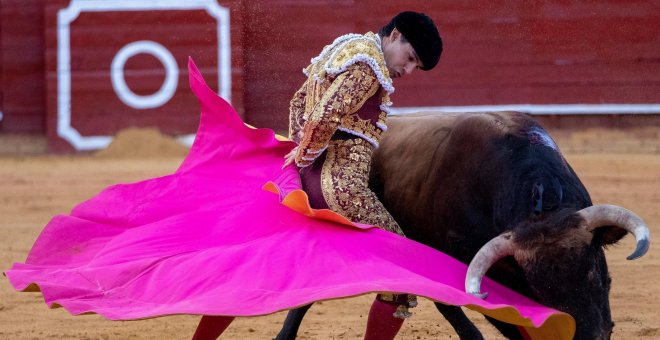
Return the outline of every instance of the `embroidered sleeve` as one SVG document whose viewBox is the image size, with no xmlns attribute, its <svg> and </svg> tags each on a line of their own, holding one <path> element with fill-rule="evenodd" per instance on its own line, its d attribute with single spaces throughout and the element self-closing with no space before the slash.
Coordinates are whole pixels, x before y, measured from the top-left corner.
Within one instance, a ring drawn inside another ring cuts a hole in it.
<svg viewBox="0 0 660 340">
<path fill-rule="evenodd" d="M 305 167 L 309 165 L 324 151 L 337 128 L 343 115 L 355 113 L 364 103 L 368 99 L 376 93 L 380 86 L 376 75 L 369 65 L 359 62 L 350 66 L 347 71 L 338 75 L 316 105 L 304 125 L 303 135 L 295 158 L 296 164 L 300 167 Z"/>
<path fill-rule="evenodd" d="M 289 138 L 296 143 L 300 143 L 299 139 L 298 134 L 302 129 L 304 121 L 304 116 L 305 102 L 306 92 L 305 90 L 307 82 L 305 82 L 302 86 L 294 95 L 290 102 L 289 129 Z"/>
</svg>

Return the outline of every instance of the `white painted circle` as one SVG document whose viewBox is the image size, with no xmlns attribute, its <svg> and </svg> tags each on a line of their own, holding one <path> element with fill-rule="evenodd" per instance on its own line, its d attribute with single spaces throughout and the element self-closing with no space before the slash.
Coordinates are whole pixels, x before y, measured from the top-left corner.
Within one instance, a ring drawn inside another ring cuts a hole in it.
<svg viewBox="0 0 660 340">
<path fill-rule="evenodd" d="M 160 107 L 169 101 L 177 90 L 179 70 L 175 59 L 171 53 L 164 46 L 153 41 L 142 40 L 130 43 L 125 46 L 117 53 L 112 62 L 111 67 L 111 78 L 114 91 L 122 102 L 131 107 L 137 109 L 146 109 Z M 166 73 L 166 77 L 160 89 L 152 95 L 140 95 L 136 94 L 127 86 L 124 75 L 124 69 L 126 61 L 130 58 L 140 53 L 144 53 L 152 55 L 158 59 L 164 66 Z"/>
</svg>

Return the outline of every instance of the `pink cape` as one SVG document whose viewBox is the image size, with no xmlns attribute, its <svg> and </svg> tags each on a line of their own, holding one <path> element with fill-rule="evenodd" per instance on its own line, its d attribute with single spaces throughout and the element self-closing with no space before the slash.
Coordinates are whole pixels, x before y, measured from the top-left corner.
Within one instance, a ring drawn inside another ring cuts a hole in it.
<svg viewBox="0 0 660 340">
<path fill-rule="evenodd" d="M 137 319 L 176 314 L 251 316 L 267 314 L 321 300 L 347 297 L 373 292 L 406 292 L 451 305 L 465 306 L 500 320 L 522 326 L 532 338 L 571 339 L 576 328 L 572 316 L 543 306 L 487 279 L 481 287 L 491 294 L 484 301 L 463 292 L 466 265 L 434 249 L 371 226 L 353 224 L 331 211 L 310 209 L 295 167 L 281 168 L 284 156 L 294 146 L 292 142 L 278 140 L 272 130 L 248 128 L 239 118 L 231 106 L 207 87 L 192 59 L 189 63 L 191 87 L 201 103 L 201 120 L 196 139 L 188 157 L 174 174 L 135 183 L 110 186 L 95 197 L 75 207 L 70 215 L 56 215 L 44 229 L 31 250 L 25 263 L 17 263 L 5 274 L 15 289 L 23 291 L 40 290 L 49 306 L 62 306 L 74 315 L 93 312 L 112 320 Z"/>
</svg>

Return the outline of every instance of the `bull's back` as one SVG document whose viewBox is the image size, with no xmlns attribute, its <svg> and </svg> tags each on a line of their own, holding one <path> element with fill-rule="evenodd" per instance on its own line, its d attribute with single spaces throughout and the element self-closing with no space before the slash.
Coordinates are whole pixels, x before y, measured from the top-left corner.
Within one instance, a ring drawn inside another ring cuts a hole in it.
<svg viewBox="0 0 660 340">
<path fill-rule="evenodd" d="M 530 119 L 524 114 L 513 112 L 479 113 L 455 113 L 421 112 L 416 114 L 388 117 L 388 130 L 385 134 L 378 149 L 374 155 L 372 167 L 372 186 L 387 208 L 404 229 L 414 227 L 406 233 L 409 237 L 416 238 L 414 234 L 419 233 L 425 237 L 430 230 L 422 230 L 427 226 L 433 225 L 439 214 L 443 214 L 434 206 L 434 202 L 455 199 L 465 182 L 470 180 L 470 172 L 479 167 L 480 158 L 488 157 L 485 146 L 515 130 Z M 435 234 L 434 239 L 443 239 L 444 235 Z"/>
<path fill-rule="evenodd" d="M 425 181 L 431 173 L 434 159 L 438 158 L 437 152 L 443 153 L 443 147 L 458 116 L 454 115 L 440 115 L 432 113 L 426 113 L 408 116 L 396 116 L 388 118 L 388 130 L 384 135 L 379 147 L 374 155 L 371 173 L 371 186 L 401 226 L 416 223 L 425 218 L 428 211 L 429 188 L 424 185 Z"/>
</svg>

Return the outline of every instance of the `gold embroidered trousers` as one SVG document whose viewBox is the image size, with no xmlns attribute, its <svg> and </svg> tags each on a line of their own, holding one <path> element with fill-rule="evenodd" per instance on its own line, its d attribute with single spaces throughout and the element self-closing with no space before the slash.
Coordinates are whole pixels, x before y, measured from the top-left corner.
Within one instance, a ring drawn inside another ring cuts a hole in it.
<svg viewBox="0 0 660 340">
<path fill-rule="evenodd" d="M 369 175 L 373 146 L 361 138 L 351 138 L 347 139 L 332 140 L 323 155 L 319 156 L 313 164 L 300 170 L 304 189 L 310 197 L 310 203 L 315 208 L 328 208 L 346 217 L 355 222 L 375 225 L 385 230 L 403 235 L 402 230 L 368 186 Z"/>
</svg>

